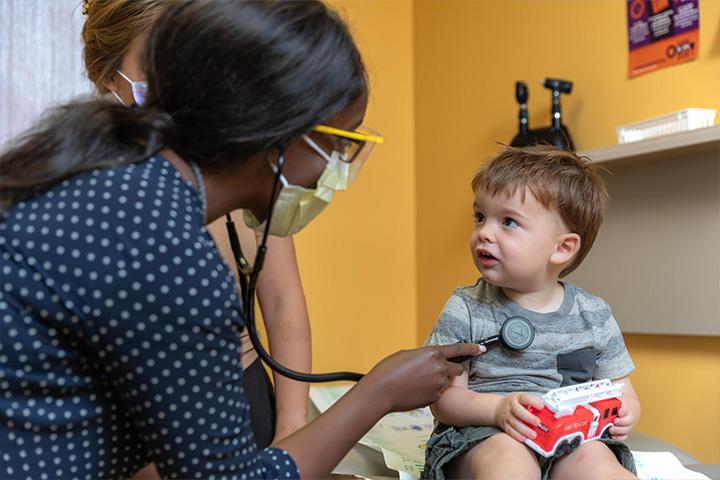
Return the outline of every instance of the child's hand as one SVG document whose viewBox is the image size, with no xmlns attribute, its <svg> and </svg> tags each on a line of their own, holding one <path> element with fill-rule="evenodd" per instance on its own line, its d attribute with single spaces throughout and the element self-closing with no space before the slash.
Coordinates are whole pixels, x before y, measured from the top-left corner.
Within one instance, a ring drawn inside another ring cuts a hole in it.
<svg viewBox="0 0 720 480">
<path fill-rule="evenodd" d="M 520 442 L 524 442 L 526 438 L 534 439 L 536 434 L 525 422 L 532 425 L 539 425 L 539 418 L 529 412 L 525 406 L 531 406 L 541 410 L 544 406 L 542 399 L 528 393 L 522 392 L 519 393 L 514 393 L 504 397 L 499 403 L 496 409 L 495 416 L 496 425 L 506 432 L 506 433 Z"/>
<path fill-rule="evenodd" d="M 625 440 L 637 419 L 631 410 L 627 406 L 625 402 L 621 398 L 622 404 L 618 412 L 618 416 L 613 423 L 615 424 L 609 430 L 614 440 Z"/>
</svg>

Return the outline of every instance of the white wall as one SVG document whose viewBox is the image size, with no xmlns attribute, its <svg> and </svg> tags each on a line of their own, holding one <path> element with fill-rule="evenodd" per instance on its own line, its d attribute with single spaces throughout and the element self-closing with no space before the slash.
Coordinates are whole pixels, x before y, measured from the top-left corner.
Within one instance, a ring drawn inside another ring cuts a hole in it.
<svg viewBox="0 0 720 480">
<path fill-rule="evenodd" d="M 0 0 L 0 149 L 10 139 L 31 126 L 45 109 L 68 100 L 78 95 L 92 93 L 92 86 L 85 76 L 82 58 L 81 30 L 84 21 L 80 0 Z"/>
</svg>

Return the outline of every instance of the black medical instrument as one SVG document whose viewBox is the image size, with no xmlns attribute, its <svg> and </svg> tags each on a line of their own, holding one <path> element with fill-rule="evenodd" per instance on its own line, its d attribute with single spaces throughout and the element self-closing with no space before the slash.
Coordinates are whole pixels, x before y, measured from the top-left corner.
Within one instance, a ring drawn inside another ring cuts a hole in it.
<svg viewBox="0 0 720 480">
<path fill-rule="evenodd" d="M 516 82 L 515 96 L 519 105 L 518 124 L 518 133 L 511 142 L 511 146 L 519 147 L 540 144 L 549 144 L 565 150 L 574 151 L 574 145 L 567 127 L 562 124 L 562 116 L 560 100 L 560 94 L 571 94 L 573 83 L 570 81 L 551 78 L 547 78 L 540 84 L 551 91 L 551 100 L 552 106 L 550 127 L 535 129 L 529 129 L 529 117 L 527 103 L 529 95 L 527 84 L 521 81 Z"/>
<path fill-rule="evenodd" d="M 535 330 L 532 324 L 528 320 L 521 316 L 510 316 L 503 324 L 500 330 L 500 334 L 485 338 L 477 342 L 479 345 L 489 347 L 500 344 L 512 350 L 523 350 L 529 347 L 533 342 L 535 335 Z M 463 356 L 450 359 L 451 362 L 457 363 L 461 363 L 472 358 L 471 356 Z"/>
<path fill-rule="evenodd" d="M 288 378 L 299 381 L 316 383 L 338 381 L 358 381 L 362 378 L 363 374 L 352 372 L 337 372 L 318 374 L 302 373 L 289 369 L 273 359 L 263 346 L 258 336 L 255 319 L 255 292 L 258 278 L 262 268 L 267 249 L 266 245 L 277 191 L 284 162 L 284 155 L 281 151 L 277 163 L 277 169 L 271 195 L 266 223 L 261 243 L 258 248 L 254 264 L 252 267 L 243 255 L 235 227 L 230 214 L 226 214 L 226 225 L 230 242 L 239 276 L 246 328 L 252 344 L 261 359 L 275 371 Z"/>
</svg>

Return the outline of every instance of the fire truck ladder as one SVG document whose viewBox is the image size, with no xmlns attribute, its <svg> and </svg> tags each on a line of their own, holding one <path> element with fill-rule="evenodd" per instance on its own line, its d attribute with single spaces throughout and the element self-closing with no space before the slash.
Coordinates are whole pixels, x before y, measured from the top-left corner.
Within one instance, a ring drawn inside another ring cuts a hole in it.
<svg viewBox="0 0 720 480">
<path fill-rule="evenodd" d="M 542 397 L 546 405 L 555 412 L 556 418 L 572 414 L 577 406 L 613 397 L 620 397 L 623 384 L 614 384 L 608 379 L 604 379 L 560 388 L 549 391 Z"/>
</svg>

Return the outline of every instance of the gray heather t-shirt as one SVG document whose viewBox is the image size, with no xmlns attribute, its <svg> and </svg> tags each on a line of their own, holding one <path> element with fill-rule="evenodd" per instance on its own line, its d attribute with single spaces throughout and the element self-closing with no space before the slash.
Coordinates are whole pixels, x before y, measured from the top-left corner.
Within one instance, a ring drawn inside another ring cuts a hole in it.
<svg viewBox="0 0 720 480">
<path fill-rule="evenodd" d="M 537 313 L 523 308 L 509 299 L 500 288 L 480 279 L 475 285 L 456 289 L 448 301 L 426 343 L 430 345 L 455 343 L 461 341 L 477 342 L 492 335 L 498 335 L 504 321 L 511 316 L 521 316 L 530 321 L 535 328 L 535 340 L 526 350 L 516 351 L 497 345 L 489 348 L 486 353 L 464 363 L 469 373 L 469 389 L 478 392 L 509 393 L 519 391 L 544 393 L 551 389 L 597 379 L 615 379 L 626 376 L 635 369 L 628 353 L 622 335 L 607 302 L 571 284 L 564 283 L 564 299 L 557 312 Z"/>
</svg>

